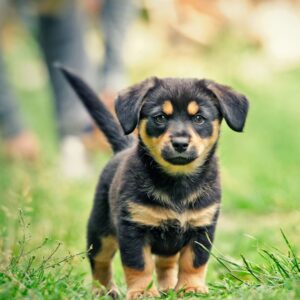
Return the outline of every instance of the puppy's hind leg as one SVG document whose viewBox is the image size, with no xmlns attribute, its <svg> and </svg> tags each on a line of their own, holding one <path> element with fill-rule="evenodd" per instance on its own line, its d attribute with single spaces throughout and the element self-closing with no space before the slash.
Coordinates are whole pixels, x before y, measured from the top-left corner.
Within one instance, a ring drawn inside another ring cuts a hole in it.
<svg viewBox="0 0 300 300">
<path fill-rule="evenodd" d="M 93 279 L 98 281 L 109 290 L 110 289 L 114 288 L 112 277 L 112 260 L 117 249 L 117 242 L 114 236 L 101 237 L 100 242 L 101 246 L 98 252 L 92 259 L 93 263 L 92 268 Z"/>
<path fill-rule="evenodd" d="M 108 235 L 106 236 L 99 237 L 97 242 L 93 244 L 90 250 L 89 258 L 91 266 L 93 279 L 97 282 L 99 282 L 101 286 L 104 286 L 109 294 L 113 296 L 117 296 L 117 290 L 113 282 L 112 275 L 112 262 L 114 255 L 118 249 L 116 237 L 112 235 Z M 101 292 L 101 288 L 99 291 L 99 286 L 95 285 L 97 292 Z"/>
<path fill-rule="evenodd" d="M 88 226 L 87 246 L 88 250 L 88 257 L 90 261 L 93 279 L 98 282 L 108 290 L 112 295 L 118 293 L 113 283 L 112 276 L 112 262 L 114 255 L 118 248 L 117 240 L 111 225 L 107 196 L 107 190 L 104 185 L 100 186 L 96 194 L 94 205 L 89 221 Z"/>
</svg>

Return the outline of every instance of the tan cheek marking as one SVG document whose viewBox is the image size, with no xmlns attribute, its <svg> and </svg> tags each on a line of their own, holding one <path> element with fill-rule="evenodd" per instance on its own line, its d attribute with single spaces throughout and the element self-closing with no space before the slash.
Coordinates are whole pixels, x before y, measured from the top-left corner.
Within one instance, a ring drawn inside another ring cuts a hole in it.
<svg viewBox="0 0 300 300">
<path fill-rule="evenodd" d="M 161 226 L 163 222 L 170 220 L 177 220 L 182 227 L 190 226 L 195 227 L 200 227 L 210 225 L 213 221 L 214 216 L 220 204 L 215 203 L 205 208 L 197 210 L 187 210 L 182 213 L 178 213 L 172 210 L 158 207 L 151 207 L 130 202 L 127 206 L 131 216 L 131 220 L 137 223 L 144 225 L 153 227 L 157 227 Z"/>
<path fill-rule="evenodd" d="M 167 101 L 164 101 L 162 108 L 163 112 L 167 115 L 172 115 L 174 110 L 173 107 L 173 106 L 170 100 L 165 100 Z"/>
<path fill-rule="evenodd" d="M 176 286 L 176 290 L 184 289 L 186 292 L 190 291 L 203 293 L 207 293 L 208 290 L 205 284 L 205 280 L 207 269 L 207 263 L 195 269 L 193 265 L 194 259 L 194 253 L 190 244 L 181 251 L 179 262 L 179 269 L 178 282 Z"/>
<path fill-rule="evenodd" d="M 155 295 L 158 296 L 158 291 L 154 285 L 149 291 L 147 289 L 152 280 L 153 273 L 154 269 L 154 263 L 152 257 L 151 250 L 149 246 L 145 246 L 143 250 L 144 258 L 144 270 L 139 270 L 124 266 L 123 267 L 128 291 L 127 292 L 127 299 L 135 299 L 135 296 L 142 296 L 143 292 Z"/>
<path fill-rule="evenodd" d="M 155 261 L 157 278 L 159 286 L 159 289 L 163 291 L 167 291 L 174 288 L 177 282 L 178 266 L 179 253 L 175 255 L 167 257 L 157 256 L 156 257 Z"/>
<path fill-rule="evenodd" d="M 193 116 L 194 115 L 199 111 L 199 106 L 196 101 L 192 101 L 188 104 L 187 109 L 188 114 Z"/>
<path fill-rule="evenodd" d="M 101 249 L 99 253 L 93 258 L 94 260 L 93 278 L 98 281 L 103 285 L 108 288 L 111 287 L 112 283 L 112 273 L 111 262 L 114 254 L 117 250 L 118 246 L 117 242 L 116 237 L 112 236 L 106 236 L 108 237 L 103 237 L 101 240 Z"/>
<path fill-rule="evenodd" d="M 146 120 L 142 120 L 139 129 L 140 135 L 143 141 L 149 150 L 155 160 L 159 163 L 159 162 L 164 159 L 161 157 L 161 150 L 168 141 L 169 139 L 169 133 L 167 132 L 164 134 L 158 137 L 150 137 L 147 135 L 146 128 L 147 121 Z"/>
<path fill-rule="evenodd" d="M 206 138 L 201 138 L 192 127 L 189 131 L 191 136 L 191 144 L 193 144 L 197 148 L 199 157 L 198 159 L 203 161 L 210 150 L 217 140 L 219 136 L 219 122 L 220 121 L 216 120 L 212 122 L 212 124 L 213 130 L 212 135 Z"/>
</svg>

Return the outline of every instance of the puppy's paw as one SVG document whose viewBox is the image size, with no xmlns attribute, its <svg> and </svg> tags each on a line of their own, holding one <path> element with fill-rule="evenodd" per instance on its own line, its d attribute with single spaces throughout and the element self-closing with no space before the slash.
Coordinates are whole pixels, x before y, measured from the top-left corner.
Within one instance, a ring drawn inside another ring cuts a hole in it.
<svg viewBox="0 0 300 300">
<path fill-rule="evenodd" d="M 117 299 L 119 296 L 120 295 L 118 290 L 116 286 L 112 286 L 108 291 L 108 292 L 107 294 L 114 299 Z"/>
<path fill-rule="evenodd" d="M 160 295 L 158 291 L 155 287 L 152 287 L 152 288 L 148 290 L 140 289 L 132 289 L 127 291 L 126 300 L 132 300 L 148 298 L 152 298 L 159 297 Z"/>
<path fill-rule="evenodd" d="M 96 283 L 93 287 L 92 292 L 94 296 L 98 297 L 102 297 L 107 295 L 114 299 L 117 299 L 119 296 L 120 295 L 117 287 L 113 284 L 108 287 L 107 288 L 98 284 L 97 286 Z"/>
<path fill-rule="evenodd" d="M 208 294 L 209 292 L 209 290 L 207 286 L 203 283 L 204 284 L 199 284 L 195 286 L 181 286 L 183 287 L 177 286 L 176 289 L 178 291 L 181 293 L 191 293 Z M 181 292 L 179 291 L 183 291 Z"/>
<path fill-rule="evenodd" d="M 160 280 L 158 284 L 159 286 L 159 290 L 162 292 L 167 292 L 171 289 L 174 289 L 176 285 L 176 279 L 174 280 L 171 278 L 167 278 L 163 280 Z"/>
<path fill-rule="evenodd" d="M 193 287 L 188 287 L 184 288 L 185 293 L 193 292 L 194 293 L 208 294 L 209 292 L 209 291 L 208 287 L 204 284 L 199 286 Z"/>
</svg>

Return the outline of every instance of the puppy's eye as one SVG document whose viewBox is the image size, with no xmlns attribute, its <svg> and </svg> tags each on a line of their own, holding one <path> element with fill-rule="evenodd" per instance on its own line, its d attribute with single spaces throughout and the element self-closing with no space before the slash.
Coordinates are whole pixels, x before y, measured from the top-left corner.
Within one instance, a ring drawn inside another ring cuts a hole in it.
<svg viewBox="0 0 300 300">
<path fill-rule="evenodd" d="M 198 114 L 198 115 L 193 116 L 192 121 L 198 125 L 202 125 L 205 121 L 204 117 L 202 117 L 202 116 Z"/>
<path fill-rule="evenodd" d="M 153 118 L 155 122 L 155 123 L 160 124 L 165 124 L 167 121 L 167 117 L 165 115 L 161 114 L 159 115 L 153 117 Z"/>
</svg>

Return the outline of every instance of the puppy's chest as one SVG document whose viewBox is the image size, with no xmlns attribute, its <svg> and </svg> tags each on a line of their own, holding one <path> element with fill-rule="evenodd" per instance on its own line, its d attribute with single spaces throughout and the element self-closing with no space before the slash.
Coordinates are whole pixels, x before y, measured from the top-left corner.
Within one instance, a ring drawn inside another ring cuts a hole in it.
<svg viewBox="0 0 300 300">
<path fill-rule="evenodd" d="M 180 227 L 176 226 L 171 226 L 171 223 L 169 227 L 158 227 L 150 228 L 148 232 L 148 237 L 150 244 L 152 253 L 160 255 L 173 255 L 179 251 L 188 243 L 191 238 L 193 234 L 193 229 L 184 229 Z"/>
<path fill-rule="evenodd" d="M 213 203 L 207 206 L 195 209 L 189 209 L 189 208 L 177 210 L 169 207 L 165 207 L 156 205 L 141 204 L 135 203 L 129 203 L 128 208 L 130 215 L 131 220 L 134 222 L 144 226 L 148 226 L 154 228 L 160 228 L 167 231 L 171 228 L 176 228 L 180 231 L 183 231 L 189 228 L 194 228 L 207 226 L 211 224 L 218 209 L 219 203 Z"/>
</svg>

